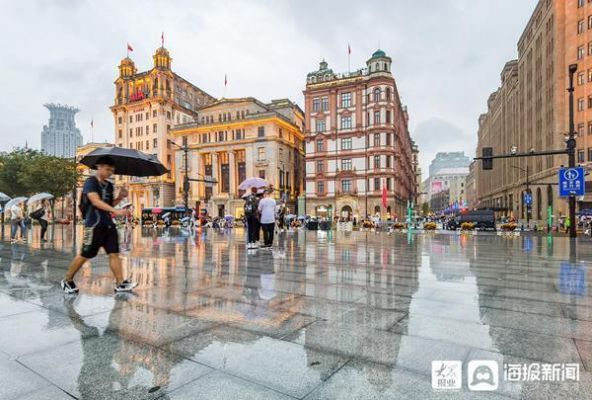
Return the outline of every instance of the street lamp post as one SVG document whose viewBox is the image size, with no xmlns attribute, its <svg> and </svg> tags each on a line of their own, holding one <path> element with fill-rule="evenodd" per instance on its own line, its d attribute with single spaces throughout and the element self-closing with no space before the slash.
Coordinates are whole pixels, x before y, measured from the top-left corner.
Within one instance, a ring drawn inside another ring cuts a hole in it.
<svg viewBox="0 0 592 400">
<path fill-rule="evenodd" d="M 567 89 L 569 93 L 569 136 L 567 142 L 568 164 L 569 168 L 575 168 L 575 149 L 576 145 L 574 119 L 574 98 L 573 91 L 574 93 L 573 79 L 574 75 L 577 70 L 577 64 L 571 64 L 569 67 L 569 88 Z M 576 201 L 575 196 L 571 195 L 568 197 L 570 225 L 569 230 L 569 235 L 572 239 L 577 237 L 575 215 Z"/>
</svg>

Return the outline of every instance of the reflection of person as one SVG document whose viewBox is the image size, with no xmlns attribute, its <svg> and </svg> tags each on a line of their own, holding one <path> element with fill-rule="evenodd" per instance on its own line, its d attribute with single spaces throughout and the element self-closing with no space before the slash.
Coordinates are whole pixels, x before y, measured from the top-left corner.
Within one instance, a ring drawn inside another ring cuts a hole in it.
<svg viewBox="0 0 592 400">
<path fill-rule="evenodd" d="M 73 280 L 74 276 L 86 261 L 95 257 L 102 246 L 109 256 L 110 268 L 116 280 L 115 291 L 120 292 L 130 291 L 137 285 L 129 280 L 124 280 L 123 275 L 121 261 L 119 257 L 119 241 L 117 231 L 110 214 L 117 216 L 127 216 L 129 212 L 128 208 L 118 209 L 113 207 L 128 195 L 126 188 L 120 189 L 118 197 L 114 199 L 114 185 L 107 180 L 114 172 L 114 161 L 111 157 L 105 156 L 98 159 L 96 165 L 97 171 L 95 175 L 88 178 L 83 186 L 83 197 L 81 207 L 83 211 L 85 225 L 82 251 L 71 263 L 65 277 L 61 282 L 62 289 L 67 293 L 77 293 L 78 289 Z"/>
</svg>

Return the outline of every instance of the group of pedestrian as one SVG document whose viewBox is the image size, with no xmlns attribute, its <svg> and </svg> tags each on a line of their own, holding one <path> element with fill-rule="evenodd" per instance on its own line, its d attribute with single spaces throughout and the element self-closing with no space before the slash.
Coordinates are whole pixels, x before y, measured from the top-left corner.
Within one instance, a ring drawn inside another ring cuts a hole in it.
<svg viewBox="0 0 592 400">
<path fill-rule="evenodd" d="M 282 203 L 277 210 L 277 202 L 272 197 L 273 189 L 267 189 L 263 192 L 263 196 L 261 199 L 258 194 L 258 188 L 252 186 L 251 193 L 245 198 L 244 211 L 247 228 L 247 249 L 255 249 L 259 247 L 260 235 L 260 231 L 263 230 L 263 243 L 262 248 L 272 249 L 276 222 L 276 214 L 281 215 L 280 220 L 283 220 L 283 214 L 285 214 L 285 208 Z"/>
<path fill-rule="evenodd" d="M 27 209 L 24 202 L 14 204 L 8 209 L 5 212 L 10 221 L 11 227 L 11 243 L 21 242 L 26 243 L 27 241 L 27 229 L 30 225 L 31 219 L 37 221 L 41 227 L 40 238 L 41 242 L 47 242 L 46 235 L 51 215 L 51 206 L 49 201 L 45 199 L 31 212 L 27 216 Z"/>
</svg>

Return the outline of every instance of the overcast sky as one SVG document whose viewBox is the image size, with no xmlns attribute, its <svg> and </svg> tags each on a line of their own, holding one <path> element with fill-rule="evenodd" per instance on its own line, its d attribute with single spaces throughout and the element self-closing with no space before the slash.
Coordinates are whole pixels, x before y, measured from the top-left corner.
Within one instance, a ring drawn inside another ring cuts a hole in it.
<svg viewBox="0 0 592 400">
<path fill-rule="evenodd" d="M 335 72 L 347 72 L 347 44 L 352 47 L 351 70 L 362 67 L 379 45 L 393 60 L 392 69 L 404 104 L 408 105 L 411 137 L 418 143 L 425 179 L 429 163 L 437 151 L 464 151 L 473 156 L 476 141 L 477 117 L 486 110 L 487 96 L 499 86 L 501 69 L 506 61 L 516 57 L 516 43 L 536 4 L 537 0 L 427 0 L 419 2 L 406 0 L 362 1 L 358 0 L 224 1 L 187 0 L 137 1 L 103 0 L 28 0 L 2 2 L 2 23 L 0 27 L 0 74 L 2 78 L 0 102 L 1 132 L 0 151 L 9 150 L 28 141 L 30 147 L 40 148 L 41 129 L 50 116 L 43 103 L 54 102 L 76 106 L 81 110 L 76 119 L 86 142 L 91 140 L 90 120 L 94 119 L 94 141 L 114 141 L 113 120 L 109 107 L 113 101 L 117 65 L 125 55 L 127 41 L 134 47 L 132 57 L 141 72 L 152 67 L 152 55 L 160 43 L 161 30 L 165 35 L 165 44 L 173 58 L 173 70 L 216 98 L 224 96 L 224 75 L 229 76 L 226 97 L 253 96 L 262 100 L 288 97 L 302 106 L 306 73 L 318 69 L 318 63 L 323 56 Z"/>
</svg>

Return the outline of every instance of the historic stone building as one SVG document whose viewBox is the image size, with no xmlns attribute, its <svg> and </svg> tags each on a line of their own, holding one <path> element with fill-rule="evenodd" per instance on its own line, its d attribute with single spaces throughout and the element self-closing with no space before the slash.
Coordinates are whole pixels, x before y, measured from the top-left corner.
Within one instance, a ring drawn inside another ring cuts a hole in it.
<svg viewBox="0 0 592 400">
<path fill-rule="evenodd" d="M 511 152 L 512 148 L 519 152 L 565 149 L 565 137 L 568 132 L 568 65 L 575 63 L 579 65 L 575 78 L 575 126 L 577 133 L 576 162 L 582 165 L 592 162 L 592 3 L 582 0 L 540 0 L 518 42 L 518 59 L 507 62 L 501 74 L 501 86 L 489 98 L 487 112 L 479 117 L 477 154 L 481 154 L 483 147 L 493 147 L 494 154 Z M 532 222 L 539 224 L 545 224 L 547 207 L 551 207 L 555 218 L 567 215 L 567 199 L 558 197 L 557 175 L 559 166 L 568 164 L 567 154 L 551 156 L 508 159 L 497 159 L 493 161 L 493 171 L 482 171 L 480 163 L 476 169 L 476 198 L 479 207 L 493 208 L 500 215 L 511 215 L 525 220 L 529 211 Z M 591 208 L 592 200 L 589 195 L 578 199 L 578 208 Z M 532 200 L 530 207 L 524 202 L 527 179 Z"/>
<path fill-rule="evenodd" d="M 402 105 L 397 87 L 391 71 L 391 59 L 381 50 L 377 50 L 367 62 L 366 68 L 350 73 L 334 73 L 325 61 L 321 62 L 318 70 L 308 74 L 305 92 L 306 180 L 306 214 L 330 217 L 364 216 L 378 213 L 384 216 L 402 217 L 409 202 L 414 201 L 416 196 L 416 163 L 414 166 L 414 144 L 408 132 L 408 116 L 406 108 Z M 381 203 L 383 187 L 387 192 L 387 207 L 383 208 Z"/>
<path fill-rule="evenodd" d="M 303 193 L 304 173 L 304 113 L 296 104 L 286 99 L 274 100 L 268 104 L 251 97 L 246 98 L 222 99 L 201 109 L 195 121 L 180 125 L 171 131 L 171 136 L 179 146 L 188 145 L 188 177 L 218 182 L 213 185 L 203 182 L 191 182 L 189 193 L 190 207 L 206 208 L 210 215 L 219 216 L 231 215 L 235 217 L 242 217 L 244 201 L 241 197 L 245 192 L 238 189 L 239 183 L 248 177 L 261 177 L 274 186 L 276 198 L 285 200 L 290 213 L 304 213 L 303 207 L 298 205 L 298 197 Z M 178 183 L 176 197 L 177 203 L 182 203 L 184 194 L 182 184 L 185 172 L 184 152 L 177 148 L 175 178 Z"/>
<path fill-rule="evenodd" d="M 115 95 L 114 104 L 111 108 L 114 117 L 115 133 L 115 142 L 117 146 L 131 148 L 155 155 L 171 171 L 162 177 L 148 178 L 126 178 L 130 192 L 129 198 L 138 214 L 142 208 L 158 206 L 171 206 L 175 204 L 176 197 L 175 188 L 175 172 L 174 147 L 168 142 L 169 132 L 175 125 L 191 122 L 197 117 L 197 110 L 214 102 L 214 98 L 172 71 L 171 67 L 172 59 L 167 49 L 159 47 L 153 57 L 154 66 L 149 70 L 139 73 L 134 63 L 129 57 L 124 58 L 119 65 L 119 76 L 115 82 Z"/>
<path fill-rule="evenodd" d="M 76 126 L 75 115 L 79 110 L 77 108 L 59 104 L 51 104 L 43 104 L 50 112 L 50 118 L 48 124 L 44 126 L 41 136 L 41 151 L 49 155 L 60 157 L 72 158 L 75 157 L 77 147 L 83 145 L 83 138 L 79 130 Z"/>
</svg>

